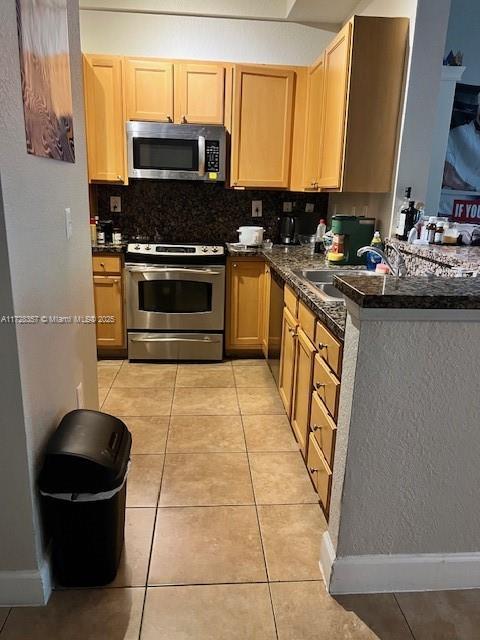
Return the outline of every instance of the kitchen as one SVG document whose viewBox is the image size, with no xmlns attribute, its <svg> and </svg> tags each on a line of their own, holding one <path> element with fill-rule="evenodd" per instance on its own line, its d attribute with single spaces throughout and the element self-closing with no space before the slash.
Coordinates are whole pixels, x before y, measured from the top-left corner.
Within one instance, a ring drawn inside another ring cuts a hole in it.
<svg viewBox="0 0 480 640">
<path fill-rule="evenodd" d="M 475 400 L 478 389 L 472 373 L 478 359 L 479 288 L 473 275 L 480 269 L 479 248 L 414 245 L 395 239 L 398 194 L 405 185 L 402 167 L 415 48 L 413 24 L 403 9 L 395 18 L 347 12 L 342 27 L 324 34 L 309 64 L 256 62 L 248 58 L 168 56 L 168 45 L 151 56 L 112 28 L 102 49 L 101 40 L 107 21 L 148 17 L 89 7 L 80 11 L 95 314 L 107 321 L 97 325 L 99 408 L 126 421 L 134 440 L 127 504 L 126 549 L 117 579 L 118 601 L 106 590 L 95 592 L 107 611 L 130 610 L 129 620 L 118 621 L 119 637 L 256 637 L 261 638 L 366 637 L 471 637 L 476 620 L 472 598 L 480 584 L 476 567 L 464 573 L 461 562 L 477 563 L 476 548 L 465 532 L 475 528 Z M 321 217 L 331 222 L 339 214 L 353 214 L 356 220 L 340 220 L 344 260 L 337 264 L 305 245 L 291 243 L 300 235 L 312 236 Z M 53 616 L 68 608 L 68 592 L 55 592 L 44 613 L 13 609 L 0 633 L 2 639 L 30 633 L 40 622 L 49 633 Z M 385 239 L 390 275 L 368 275 L 358 249 L 369 244 L 376 228 Z M 440 635 L 448 617 L 442 609 L 449 595 L 465 616 L 449 636 Z M 237 229 L 254 225 L 264 228 L 263 245 L 239 247 Z M 84 629 L 93 602 L 78 594 L 80 629 Z M 459 460 L 471 475 L 452 480 Z M 446 383 L 437 374 L 446 365 L 453 374 Z M 442 424 L 442 442 L 434 436 L 437 424 Z M 426 17 L 417 9 L 417 28 Z M 75 615 L 64 621 L 71 630 Z"/>
</svg>

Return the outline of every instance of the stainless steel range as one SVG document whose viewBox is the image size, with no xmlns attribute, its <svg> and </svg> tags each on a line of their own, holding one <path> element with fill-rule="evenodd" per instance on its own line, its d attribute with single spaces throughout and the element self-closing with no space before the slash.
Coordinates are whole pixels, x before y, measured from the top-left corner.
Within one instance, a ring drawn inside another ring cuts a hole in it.
<svg viewBox="0 0 480 640">
<path fill-rule="evenodd" d="M 155 244 L 133 244 L 128 244 L 125 264 L 128 344 L 128 356 L 130 360 L 221 360 L 223 356 L 225 284 L 225 252 L 222 246 Z"/>
</svg>

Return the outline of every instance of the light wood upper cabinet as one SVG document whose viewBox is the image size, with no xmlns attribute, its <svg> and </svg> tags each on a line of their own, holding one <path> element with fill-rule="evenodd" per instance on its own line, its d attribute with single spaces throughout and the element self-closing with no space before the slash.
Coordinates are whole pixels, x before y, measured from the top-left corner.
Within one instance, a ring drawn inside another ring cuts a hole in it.
<svg viewBox="0 0 480 640">
<path fill-rule="evenodd" d="M 308 78 L 307 122 L 304 163 L 304 188 L 310 190 L 317 190 L 320 178 L 321 150 L 323 115 L 324 81 L 325 71 L 324 56 L 322 56 L 313 67 L 309 68 Z"/>
<path fill-rule="evenodd" d="M 310 417 L 311 394 L 314 365 L 315 350 L 307 336 L 301 328 L 299 328 L 297 334 L 295 364 L 295 381 L 292 401 L 291 420 L 291 424 L 305 459 L 307 454 Z"/>
<path fill-rule="evenodd" d="M 325 52 L 324 67 L 324 92 L 321 148 L 320 171 L 318 183 L 320 187 L 337 188 L 341 187 L 343 164 L 343 156 L 345 136 L 345 125 L 350 58 L 351 30 L 351 22 L 345 25 Z"/>
<path fill-rule="evenodd" d="M 123 307 L 122 284 L 122 280 L 120 275 L 114 276 L 100 276 L 94 275 L 94 292 L 95 312 L 97 316 L 113 316 L 115 322 L 109 323 L 97 323 L 96 327 L 97 347 L 120 347 L 124 346 Z"/>
<path fill-rule="evenodd" d="M 307 189 L 315 173 L 315 166 L 319 167 L 318 188 L 348 192 L 386 193 L 390 191 L 392 187 L 404 75 L 404 69 L 408 37 L 408 19 L 356 16 L 345 25 L 317 63 L 324 66 L 322 107 L 316 120 L 314 116 L 319 89 L 315 88 L 314 75 L 317 67 L 311 68 L 311 97 L 313 108 L 309 112 L 304 171 L 304 181 Z M 315 155 L 315 144 L 320 129 L 320 158 Z"/>
<path fill-rule="evenodd" d="M 174 63 L 159 60 L 126 58 L 125 63 L 126 108 L 128 120 L 173 122 L 174 108 Z"/>
<path fill-rule="evenodd" d="M 125 121 L 123 103 L 122 58 L 114 56 L 92 55 L 84 55 L 84 81 L 88 171 L 89 181 L 97 181 L 123 183 L 127 181 L 125 150 Z"/>
<path fill-rule="evenodd" d="M 226 311 L 227 315 L 226 330 L 226 347 L 228 351 L 261 351 L 263 342 L 264 266 L 264 261 L 257 258 L 238 258 L 228 257 L 227 262 L 227 298 Z"/>
<path fill-rule="evenodd" d="M 231 179 L 233 186 L 274 187 L 285 188 L 289 187 L 291 154 L 294 89 L 295 74 L 293 70 L 271 67 L 248 65 L 236 65 L 234 73 L 233 120 L 232 131 L 232 162 Z"/>
<path fill-rule="evenodd" d="M 279 393 L 288 416 L 290 419 L 292 407 L 292 401 L 295 373 L 296 344 L 298 323 L 286 307 L 284 306 L 282 326 L 282 335 L 279 382 Z"/>
<path fill-rule="evenodd" d="M 224 124 L 225 116 L 225 65 L 214 64 L 182 63 L 177 65 L 176 86 L 176 121 L 181 123 Z"/>
</svg>

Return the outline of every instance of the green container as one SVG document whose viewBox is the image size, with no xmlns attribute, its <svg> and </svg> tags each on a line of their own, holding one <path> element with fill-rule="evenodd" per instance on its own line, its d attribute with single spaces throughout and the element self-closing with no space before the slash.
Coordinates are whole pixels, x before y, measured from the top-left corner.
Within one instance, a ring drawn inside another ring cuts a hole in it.
<svg viewBox="0 0 480 640">
<path fill-rule="evenodd" d="M 344 264 L 351 265 L 365 265 L 365 256 L 357 257 L 357 250 L 364 246 L 370 245 L 375 229 L 375 218 L 362 217 L 342 215 L 336 215 L 332 217 L 332 224 L 331 229 L 334 234 L 344 235 L 344 257 L 342 261 L 335 261 L 336 266 Z"/>
</svg>

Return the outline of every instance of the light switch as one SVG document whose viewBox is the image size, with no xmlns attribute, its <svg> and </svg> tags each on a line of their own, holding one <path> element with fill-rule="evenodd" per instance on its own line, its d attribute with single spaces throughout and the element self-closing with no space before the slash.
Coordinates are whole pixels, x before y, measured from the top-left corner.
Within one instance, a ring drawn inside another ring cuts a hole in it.
<svg viewBox="0 0 480 640">
<path fill-rule="evenodd" d="M 67 240 L 70 240 L 72 236 L 73 230 L 71 211 L 71 209 L 69 208 L 65 208 L 65 226 L 66 236 Z"/>
<path fill-rule="evenodd" d="M 252 217 L 262 217 L 262 200 L 253 200 L 252 203 Z"/>
<path fill-rule="evenodd" d="M 121 197 L 119 196 L 110 196 L 110 212 L 113 213 L 117 213 L 121 212 Z"/>
</svg>

